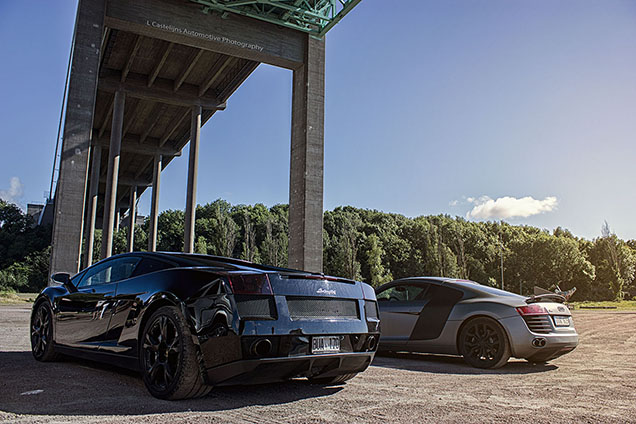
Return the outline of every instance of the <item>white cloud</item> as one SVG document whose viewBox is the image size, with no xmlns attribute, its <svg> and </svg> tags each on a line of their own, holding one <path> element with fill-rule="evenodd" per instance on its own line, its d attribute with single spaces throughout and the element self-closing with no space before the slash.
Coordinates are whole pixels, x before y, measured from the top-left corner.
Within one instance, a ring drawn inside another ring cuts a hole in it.
<svg viewBox="0 0 636 424">
<path fill-rule="evenodd" d="M 18 177 L 11 177 L 10 182 L 9 189 L 5 190 L 0 190 L 0 199 L 10 202 L 15 203 L 22 197 L 23 193 L 23 185 L 21 181 Z"/>
<path fill-rule="evenodd" d="M 542 200 L 535 199 L 529 196 L 521 198 L 517 198 L 506 196 L 494 200 L 485 195 L 476 200 L 470 197 L 475 205 L 472 210 L 467 213 L 467 218 L 481 219 L 485 220 L 492 219 L 500 219 L 520 217 L 526 217 L 552 211 L 557 207 L 558 203 L 557 198 L 552 196 L 546 198 Z"/>
<path fill-rule="evenodd" d="M 459 203 L 459 201 L 458 200 L 454 200 L 450 202 L 449 205 L 449 206 L 454 207 L 458 205 Z"/>
</svg>

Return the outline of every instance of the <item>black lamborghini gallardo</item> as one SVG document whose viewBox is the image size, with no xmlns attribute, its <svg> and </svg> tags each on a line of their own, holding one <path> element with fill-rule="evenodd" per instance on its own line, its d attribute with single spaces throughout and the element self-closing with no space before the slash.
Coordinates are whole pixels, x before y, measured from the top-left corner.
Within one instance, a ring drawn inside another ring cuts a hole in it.
<svg viewBox="0 0 636 424">
<path fill-rule="evenodd" d="M 114 256 L 97 263 L 72 277 L 67 274 L 55 274 L 52 278 L 56 284 L 43 290 L 34 303 L 31 320 L 31 345 L 35 359 L 48 362 L 61 353 L 85 357 L 140 371 L 146 386 L 152 395 L 164 399 L 181 399 L 204 396 L 216 385 L 248 384 L 281 381 L 296 377 L 307 377 L 312 382 L 323 384 L 342 383 L 368 367 L 375 353 L 379 336 L 379 320 L 375 294 L 372 288 L 364 283 L 295 270 L 271 267 L 233 259 L 195 254 L 138 252 Z"/>
</svg>

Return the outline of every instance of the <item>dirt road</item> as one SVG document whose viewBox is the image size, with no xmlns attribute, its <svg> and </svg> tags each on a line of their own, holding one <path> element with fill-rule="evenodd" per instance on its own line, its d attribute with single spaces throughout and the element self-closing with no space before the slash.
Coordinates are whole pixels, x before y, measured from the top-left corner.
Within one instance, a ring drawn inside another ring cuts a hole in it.
<svg viewBox="0 0 636 424">
<path fill-rule="evenodd" d="M 581 336 L 581 343 L 575 351 L 546 365 L 533 365 L 516 359 L 497 371 L 481 371 L 466 366 L 460 358 L 402 354 L 390 357 L 378 357 L 369 369 L 343 386 L 326 387 L 312 386 L 300 380 L 284 384 L 217 389 L 204 399 L 176 402 L 161 401 L 151 397 L 136 374 L 78 360 L 42 364 L 33 360 L 29 350 L 28 331 L 29 305 L 0 306 L 0 422 L 23 423 L 56 422 L 115 423 L 133 422 L 170 423 L 214 422 L 249 423 L 296 422 L 320 423 L 324 422 L 419 423 L 461 422 L 550 423 L 568 422 L 611 423 L 636 422 L 636 312 L 607 312 L 583 311 L 574 313 L 575 324 Z"/>
</svg>

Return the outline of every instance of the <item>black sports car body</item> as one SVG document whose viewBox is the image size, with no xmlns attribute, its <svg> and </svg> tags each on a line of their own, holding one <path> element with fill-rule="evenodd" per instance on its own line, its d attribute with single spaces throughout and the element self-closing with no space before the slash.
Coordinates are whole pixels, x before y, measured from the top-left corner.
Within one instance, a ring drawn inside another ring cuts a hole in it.
<svg viewBox="0 0 636 424">
<path fill-rule="evenodd" d="M 280 381 L 296 377 L 306 377 L 316 383 L 341 383 L 367 368 L 373 359 L 379 337 L 379 318 L 374 290 L 365 283 L 300 271 L 259 265 L 234 259 L 192 254 L 136 252 L 114 256 L 97 263 L 71 278 L 68 274 L 55 274 L 52 279 L 58 283 L 43 290 L 34 303 L 31 321 L 31 343 L 34 357 L 39 360 L 52 360 L 60 353 L 86 357 L 141 371 L 146 387 L 157 398 L 175 399 L 203 396 L 215 385 L 248 384 Z"/>
</svg>

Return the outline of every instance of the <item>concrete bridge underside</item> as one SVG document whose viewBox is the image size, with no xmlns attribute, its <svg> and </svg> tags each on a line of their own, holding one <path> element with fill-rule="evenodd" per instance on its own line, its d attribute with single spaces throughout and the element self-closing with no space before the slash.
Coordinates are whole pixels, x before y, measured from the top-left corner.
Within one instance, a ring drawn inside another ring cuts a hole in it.
<svg viewBox="0 0 636 424">
<path fill-rule="evenodd" d="M 103 230 L 101 258 L 111 255 L 113 230 L 122 212 L 134 217 L 136 200 L 147 188 L 152 190 L 149 243 L 148 250 L 156 249 L 156 232 L 161 171 L 190 143 L 189 169 L 188 173 L 184 251 L 193 251 L 198 157 L 201 128 L 255 69 L 261 62 L 293 70 L 293 80 L 289 214 L 289 267 L 316 271 L 322 271 L 322 241 L 324 114 L 324 42 L 299 31 L 237 15 L 221 16 L 203 13 L 200 7 L 186 0 L 79 0 L 59 175 L 56 189 L 51 272 L 76 272 L 91 263 L 95 227 Z M 135 232 L 130 231 L 129 249 Z"/>
</svg>

